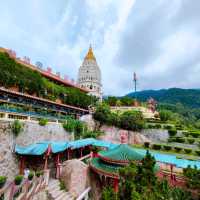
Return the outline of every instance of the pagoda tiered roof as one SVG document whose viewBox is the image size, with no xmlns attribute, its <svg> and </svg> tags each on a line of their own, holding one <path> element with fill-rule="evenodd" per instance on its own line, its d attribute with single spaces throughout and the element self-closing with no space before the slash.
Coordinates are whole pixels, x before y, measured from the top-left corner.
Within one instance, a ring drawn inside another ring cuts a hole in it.
<svg viewBox="0 0 200 200">
<path fill-rule="evenodd" d="M 144 155 L 137 152 L 132 148 L 129 145 L 125 144 L 120 144 L 120 145 L 113 149 L 109 151 L 102 151 L 99 153 L 99 157 L 106 162 L 118 164 L 123 165 L 123 164 L 127 164 L 132 161 L 139 161 L 143 159 L 144 157 Z"/>
<path fill-rule="evenodd" d="M 112 178 L 116 178 L 119 179 L 119 172 L 118 174 L 119 169 L 125 165 L 129 164 L 131 162 L 137 162 L 141 161 L 144 157 L 145 155 L 137 152 L 127 144 L 120 144 L 114 148 L 106 151 L 102 151 L 98 153 L 98 158 L 93 158 L 90 163 L 90 166 L 92 170 L 101 175 L 104 175 Z"/>
</svg>

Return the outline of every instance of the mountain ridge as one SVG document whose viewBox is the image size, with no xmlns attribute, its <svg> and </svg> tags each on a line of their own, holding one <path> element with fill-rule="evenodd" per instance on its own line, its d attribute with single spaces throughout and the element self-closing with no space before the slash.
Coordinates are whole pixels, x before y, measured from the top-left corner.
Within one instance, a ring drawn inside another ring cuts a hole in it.
<svg viewBox="0 0 200 200">
<path fill-rule="evenodd" d="M 146 101 L 151 97 L 153 98 L 160 103 L 175 104 L 180 103 L 184 106 L 191 108 L 199 108 L 200 106 L 200 89 L 192 89 L 174 88 L 168 88 L 170 89 L 151 90 L 145 90 L 136 92 L 136 96 L 138 100 L 142 101 Z M 124 96 L 127 96 L 133 98 L 135 98 L 135 92 L 131 92 Z"/>
</svg>

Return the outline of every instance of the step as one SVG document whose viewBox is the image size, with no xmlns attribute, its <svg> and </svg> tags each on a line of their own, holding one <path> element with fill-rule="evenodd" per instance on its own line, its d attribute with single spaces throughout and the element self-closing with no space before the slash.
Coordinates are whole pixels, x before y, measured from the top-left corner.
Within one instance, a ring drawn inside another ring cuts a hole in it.
<svg viewBox="0 0 200 200">
<path fill-rule="evenodd" d="M 54 183 L 59 183 L 59 180 L 56 179 L 54 180 L 49 181 L 49 185 L 56 184 Z"/>
<path fill-rule="evenodd" d="M 65 193 L 61 196 L 55 199 L 56 200 L 74 200 L 74 199 L 69 192 L 63 192 Z"/>
<path fill-rule="evenodd" d="M 51 189 L 60 185 L 59 181 L 58 183 L 53 183 L 48 185 L 48 189 L 50 189 L 51 191 Z"/>
<path fill-rule="evenodd" d="M 61 190 L 59 189 L 61 188 L 57 188 L 57 189 L 51 192 L 50 191 L 50 195 L 54 198 L 58 197 L 63 191 Z"/>
<path fill-rule="evenodd" d="M 62 200 L 66 199 L 66 197 L 67 193 L 64 191 L 62 191 L 62 192 L 58 197 L 57 196 L 55 200 Z"/>
</svg>

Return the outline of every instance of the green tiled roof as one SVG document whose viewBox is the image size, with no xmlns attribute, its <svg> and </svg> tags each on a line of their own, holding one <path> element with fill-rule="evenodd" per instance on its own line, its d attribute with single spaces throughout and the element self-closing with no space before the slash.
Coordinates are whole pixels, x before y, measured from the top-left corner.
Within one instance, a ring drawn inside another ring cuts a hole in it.
<svg viewBox="0 0 200 200">
<path fill-rule="evenodd" d="M 112 176 L 113 178 L 113 176 L 118 177 L 118 169 L 122 166 L 108 163 L 106 163 L 99 158 L 93 158 L 90 163 L 90 167 L 97 172 L 108 176 Z"/>
<path fill-rule="evenodd" d="M 109 162 L 118 163 L 118 164 L 129 163 L 131 161 L 141 161 L 144 157 L 144 155 L 137 152 L 131 147 L 126 144 L 121 144 L 119 145 L 113 149 L 107 151 L 103 151 L 99 152 L 99 155 L 102 160 Z"/>
</svg>

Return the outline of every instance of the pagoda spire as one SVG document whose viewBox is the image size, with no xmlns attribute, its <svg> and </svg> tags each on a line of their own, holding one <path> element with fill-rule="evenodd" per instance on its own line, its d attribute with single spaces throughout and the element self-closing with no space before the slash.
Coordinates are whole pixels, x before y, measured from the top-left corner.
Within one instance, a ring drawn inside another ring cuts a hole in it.
<svg viewBox="0 0 200 200">
<path fill-rule="evenodd" d="M 94 57 L 93 50 L 91 44 L 90 44 L 88 52 L 86 56 L 85 57 L 86 60 L 96 60 L 95 55 Z"/>
</svg>

